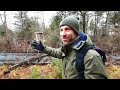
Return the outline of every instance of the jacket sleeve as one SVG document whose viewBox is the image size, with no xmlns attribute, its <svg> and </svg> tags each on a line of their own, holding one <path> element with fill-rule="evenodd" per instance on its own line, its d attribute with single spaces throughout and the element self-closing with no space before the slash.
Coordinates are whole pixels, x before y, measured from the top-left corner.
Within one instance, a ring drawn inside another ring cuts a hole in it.
<svg viewBox="0 0 120 90">
<path fill-rule="evenodd" d="M 85 77 L 85 79 L 108 79 L 106 72 L 106 70 L 105 65 L 104 65 L 100 56 L 97 52 L 93 50 L 89 50 L 85 57 L 84 61 L 85 69 L 84 73 Z"/>
<path fill-rule="evenodd" d="M 62 57 L 63 51 L 62 53 L 61 48 L 56 49 L 51 47 L 46 46 L 44 50 L 44 53 L 49 54 L 49 55 L 54 57 L 57 58 L 61 59 Z"/>
</svg>

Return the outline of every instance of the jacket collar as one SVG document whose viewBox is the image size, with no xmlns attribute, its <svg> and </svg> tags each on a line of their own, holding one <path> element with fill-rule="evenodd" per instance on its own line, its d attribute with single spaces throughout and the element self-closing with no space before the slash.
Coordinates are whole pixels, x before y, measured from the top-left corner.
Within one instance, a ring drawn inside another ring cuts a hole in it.
<svg viewBox="0 0 120 90">
<path fill-rule="evenodd" d="M 76 39 L 73 46 L 74 49 L 79 50 L 85 43 L 87 39 L 87 35 L 85 33 L 81 32 L 80 32 L 78 37 Z"/>
</svg>

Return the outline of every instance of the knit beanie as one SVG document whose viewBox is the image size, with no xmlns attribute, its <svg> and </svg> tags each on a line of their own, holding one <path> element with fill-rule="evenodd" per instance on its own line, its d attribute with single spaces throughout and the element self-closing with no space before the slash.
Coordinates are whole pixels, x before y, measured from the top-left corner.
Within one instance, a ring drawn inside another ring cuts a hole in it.
<svg viewBox="0 0 120 90">
<path fill-rule="evenodd" d="M 65 18 L 61 21 L 59 26 L 61 27 L 62 26 L 66 25 L 72 28 L 76 34 L 79 34 L 79 25 L 80 27 L 79 23 L 80 25 L 79 20 L 76 16 L 69 16 Z"/>
</svg>

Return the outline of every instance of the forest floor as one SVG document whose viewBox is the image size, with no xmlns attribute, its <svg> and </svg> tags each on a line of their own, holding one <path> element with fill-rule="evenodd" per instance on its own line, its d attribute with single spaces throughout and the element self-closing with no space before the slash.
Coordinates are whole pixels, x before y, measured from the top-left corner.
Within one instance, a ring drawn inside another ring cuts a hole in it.
<svg viewBox="0 0 120 90">
<path fill-rule="evenodd" d="M 49 64 L 45 65 L 24 65 L 16 68 L 6 75 L 3 75 L 3 72 L 8 69 L 9 66 L 10 68 L 10 65 L 1 65 L 0 68 L 0 79 L 61 79 L 61 63 L 59 61 L 55 61 L 53 64 L 53 62 Z M 109 79 L 120 79 L 120 66 L 112 65 L 112 64 L 110 65 L 106 65 L 106 69 Z"/>
<path fill-rule="evenodd" d="M 3 79 L 50 79 L 48 78 L 54 79 L 54 66 L 51 64 L 47 64 L 49 65 L 24 65 L 16 68 L 9 73 L 5 75 L 4 76 L 3 71 L 7 70 L 9 66 L 7 65 L 0 66 L 0 78 Z"/>
<path fill-rule="evenodd" d="M 37 65 L 23 65 L 16 68 L 10 71 L 12 72 L 9 73 L 4 75 L 4 71 L 7 71 L 10 66 L 11 68 L 11 65 L 1 65 L 0 68 L 0 79 L 61 79 L 61 64 L 60 60 L 54 59 L 51 63 L 43 65 L 35 64 Z"/>
<path fill-rule="evenodd" d="M 110 66 L 106 66 L 106 69 L 108 76 L 109 79 L 120 79 L 120 66 L 114 65 L 108 65 Z"/>
</svg>

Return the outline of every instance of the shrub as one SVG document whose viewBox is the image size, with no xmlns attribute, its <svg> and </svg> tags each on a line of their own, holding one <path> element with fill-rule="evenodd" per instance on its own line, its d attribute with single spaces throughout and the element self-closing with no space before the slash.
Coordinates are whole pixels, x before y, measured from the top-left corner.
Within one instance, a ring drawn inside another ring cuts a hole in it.
<svg viewBox="0 0 120 90">
<path fill-rule="evenodd" d="M 31 74 L 30 79 L 37 79 L 39 76 L 38 70 L 35 66 L 32 73 L 32 76 Z"/>
<path fill-rule="evenodd" d="M 53 63 L 55 71 L 54 78 L 58 79 L 62 78 L 62 63 L 60 59 L 58 59 L 54 58 L 53 61 Z"/>
</svg>

